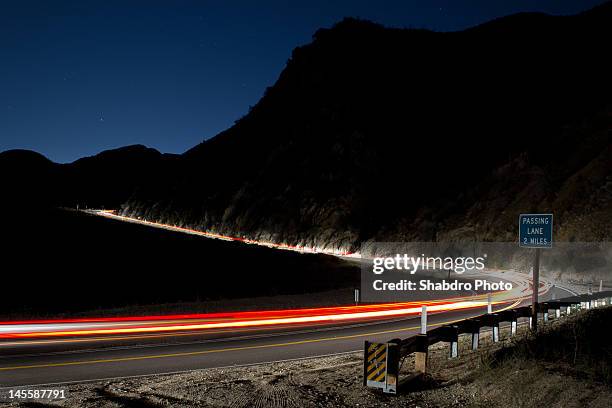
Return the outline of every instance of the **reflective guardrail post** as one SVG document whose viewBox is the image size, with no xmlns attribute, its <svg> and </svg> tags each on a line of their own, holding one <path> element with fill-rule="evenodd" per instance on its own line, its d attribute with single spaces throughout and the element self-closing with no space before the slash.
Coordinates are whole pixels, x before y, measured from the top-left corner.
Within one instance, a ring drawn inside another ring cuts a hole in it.
<svg viewBox="0 0 612 408">
<path fill-rule="evenodd" d="M 499 322 L 495 321 L 492 325 L 492 341 L 496 343 L 497 342 L 499 342 Z"/>
<path fill-rule="evenodd" d="M 456 332 L 455 335 L 450 339 L 449 346 L 449 358 L 457 358 L 458 356 L 458 335 Z"/>
<path fill-rule="evenodd" d="M 420 334 L 416 336 L 415 368 L 415 372 L 426 373 L 427 371 L 428 345 L 428 338 L 427 334 Z"/>
<path fill-rule="evenodd" d="M 474 320 L 472 325 L 471 328 L 471 349 L 473 350 L 477 350 L 479 346 L 480 324 L 478 320 Z"/>
</svg>

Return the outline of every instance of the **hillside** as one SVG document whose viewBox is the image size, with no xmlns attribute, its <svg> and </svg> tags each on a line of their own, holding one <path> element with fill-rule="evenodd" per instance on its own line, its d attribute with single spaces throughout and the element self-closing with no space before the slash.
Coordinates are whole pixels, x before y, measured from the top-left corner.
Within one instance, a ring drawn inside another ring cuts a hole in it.
<svg viewBox="0 0 612 408">
<path fill-rule="evenodd" d="M 6 176 L 3 207 L 69 206 L 119 208 L 122 214 L 249 238 L 345 250 L 355 249 L 366 240 L 515 240 L 518 212 L 554 212 L 556 240 L 610 240 L 612 236 L 612 92 L 612 65 L 606 53 L 612 32 L 612 2 L 589 11 L 572 17 L 528 13 L 501 18 L 461 32 L 444 33 L 410 29 L 394 29 L 351 18 L 315 33 L 312 43 L 295 49 L 279 78 L 252 109 L 232 127 L 181 155 L 166 155 L 142 146 L 128 146 L 64 165 L 54 164 L 33 152 L 15 151 L 0 153 L 0 169 Z"/>
<path fill-rule="evenodd" d="M 295 49 L 282 74 L 257 105 L 230 129 L 184 153 L 179 166 L 169 168 L 165 177 L 136 192 L 122 207 L 123 214 L 255 238 L 334 248 L 354 248 L 361 240 L 450 239 L 514 240 L 516 216 L 521 211 L 553 211 L 556 215 L 558 239 L 609 239 L 612 235 L 609 219 L 611 214 L 611 67 L 605 54 L 612 29 L 612 4 L 607 4 L 577 16 L 557 17 L 540 14 L 523 14 L 507 17 L 461 32 L 446 33 L 385 28 L 369 22 L 350 19 L 316 33 L 311 44 Z M 594 228 L 581 228 L 583 221 Z"/>
</svg>

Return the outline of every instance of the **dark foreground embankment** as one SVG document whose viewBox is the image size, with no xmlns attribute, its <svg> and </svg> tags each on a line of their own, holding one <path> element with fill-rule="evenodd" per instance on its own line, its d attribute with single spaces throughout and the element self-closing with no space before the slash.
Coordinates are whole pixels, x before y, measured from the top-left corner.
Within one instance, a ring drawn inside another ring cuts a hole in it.
<svg viewBox="0 0 612 408">
<path fill-rule="evenodd" d="M 348 288 L 358 284 L 359 268 L 331 256 L 303 254 L 210 239 L 133 224 L 129 224 L 71 211 L 41 209 L 24 212 L 4 212 L 3 232 L 9 244 L 3 247 L 2 292 L 0 299 L 0 316 L 9 317 L 63 315 L 99 309 L 120 308 L 130 306 L 130 310 L 141 310 L 146 313 L 147 309 L 134 306 L 250 298 L 266 296 L 306 294 Z M 261 306 L 255 298 L 253 307 Z"/>
</svg>

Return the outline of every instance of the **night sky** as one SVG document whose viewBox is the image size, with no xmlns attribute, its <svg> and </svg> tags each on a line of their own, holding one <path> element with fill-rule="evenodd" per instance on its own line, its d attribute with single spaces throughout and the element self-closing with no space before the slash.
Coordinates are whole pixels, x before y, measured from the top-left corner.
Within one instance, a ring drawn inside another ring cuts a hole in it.
<svg viewBox="0 0 612 408">
<path fill-rule="evenodd" d="M 293 48 L 309 42 L 313 33 L 320 27 L 329 27 L 346 16 L 358 17 L 397 27 L 427 28 L 444 31 L 461 29 L 500 16 L 520 11 L 543 11 L 555 14 L 568 14 L 591 8 L 602 0 L 528 0 L 364 1 L 357 0 L 267 1 L 111 1 L 9 0 L 0 2 L 0 151 L 16 148 L 37 150 L 56 162 L 67 162 L 111 148 L 140 143 L 167 152 L 179 153 L 229 127 L 257 102 L 266 87 L 273 84 L 283 68 Z"/>
</svg>

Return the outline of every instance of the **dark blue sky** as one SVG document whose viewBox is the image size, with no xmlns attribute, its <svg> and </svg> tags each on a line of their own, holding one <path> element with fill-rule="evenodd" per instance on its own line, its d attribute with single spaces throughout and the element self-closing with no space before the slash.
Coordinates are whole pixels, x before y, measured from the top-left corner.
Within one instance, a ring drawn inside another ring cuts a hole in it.
<svg viewBox="0 0 612 408">
<path fill-rule="evenodd" d="M 526 0 L 497 0 L 349 1 L 231 1 L 115 1 L 7 0 L 0 3 L 0 151 L 15 148 L 33 149 L 58 162 L 66 162 L 110 148 L 139 143 L 167 152 L 179 153 L 229 127 L 258 101 L 266 87 L 274 83 L 295 46 L 307 43 L 318 28 L 327 27 L 347 16 L 369 19 L 389 26 L 429 28 L 443 31 L 460 29 L 500 16 L 520 11 L 543 11 L 555 14 L 575 13 L 602 2 L 587 0 L 544 1 Z"/>
</svg>

